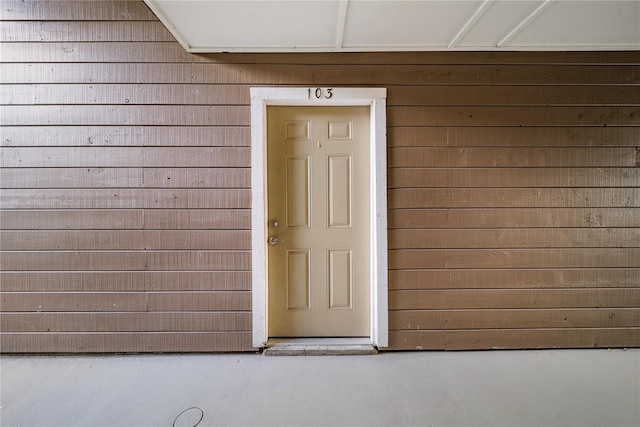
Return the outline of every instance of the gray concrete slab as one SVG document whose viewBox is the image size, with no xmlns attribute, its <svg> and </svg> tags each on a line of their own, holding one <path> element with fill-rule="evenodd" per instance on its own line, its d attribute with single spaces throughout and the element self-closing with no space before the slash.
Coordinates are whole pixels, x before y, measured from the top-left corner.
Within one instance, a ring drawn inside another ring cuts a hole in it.
<svg viewBox="0 0 640 427">
<path fill-rule="evenodd" d="M 5 426 L 153 426 L 189 425 L 210 426 L 258 425 L 375 426 L 640 426 L 640 349 L 594 350 L 381 353 L 373 356 L 266 357 L 254 354 L 9 357 L 0 357 L 0 425 Z"/>
</svg>

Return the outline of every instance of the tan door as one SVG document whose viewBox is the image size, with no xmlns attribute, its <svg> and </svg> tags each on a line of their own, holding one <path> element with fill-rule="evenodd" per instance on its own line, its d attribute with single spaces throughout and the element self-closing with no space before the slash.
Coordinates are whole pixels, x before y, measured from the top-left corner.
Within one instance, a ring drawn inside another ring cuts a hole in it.
<svg viewBox="0 0 640 427">
<path fill-rule="evenodd" d="M 272 106 L 267 109 L 268 129 L 267 142 L 269 246 L 268 255 L 268 332 L 270 337 L 346 337 L 370 335 L 369 318 L 370 303 L 369 282 L 369 147 L 369 107 L 282 107 Z"/>
</svg>

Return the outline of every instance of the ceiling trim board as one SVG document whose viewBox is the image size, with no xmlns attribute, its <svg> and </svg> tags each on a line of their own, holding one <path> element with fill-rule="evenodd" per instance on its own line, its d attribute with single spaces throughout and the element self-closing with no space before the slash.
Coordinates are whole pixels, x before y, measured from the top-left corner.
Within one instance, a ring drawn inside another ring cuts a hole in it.
<svg viewBox="0 0 640 427">
<path fill-rule="evenodd" d="M 523 30 L 539 16 L 556 0 L 544 0 L 546 1 L 539 6 L 504 37 L 496 43 L 496 47 L 500 48 L 505 46 L 509 41 Z"/>
<path fill-rule="evenodd" d="M 538 51 L 637 51 L 640 46 L 633 44 L 618 44 L 616 45 L 510 45 L 497 49 L 484 45 L 476 46 L 466 45 L 462 47 L 450 48 L 446 46 L 436 46 L 428 45 L 408 46 L 385 45 L 383 50 L 379 47 L 345 47 L 338 49 L 333 46 L 306 48 L 298 47 L 294 49 L 290 48 L 254 47 L 225 47 L 213 49 L 208 47 L 191 47 L 186 50 L 190 53 L 198 54 L 213 53 L 332 53 L 362 53 L 385 52 L 426 52 L 430 51 L 437 52 L 447 51 L 454 52 L 475 52 L 479 51 L 490 52 L 506 52 L 521 51 L 525 52 Z"/>
<path fill-rule="evenodd" d="M 480 19 L 484 14 L 493 4 L 495 0 L 485 0 L 481 5 L 464 25 L 456 35 L 451 41 L 447 47 L 451 49 L 455 47 L 473 27 Z"/>
<path fill-rule="evenodd" d="M 640 49 L 640 45 L 634 44 L 600 44 L 596 45 L 592 44 L 573 44 L 569 45 L 549 44 L 537 44 L 533 45 L 521 44 L 512 44 L 499 49 L 506 51 L 515 51 L 520 50 L 525 51 L 542 50 L 547 51 L 551 50 L 564 51 L 616 51 L 620 50 L 625 51 L 635 51 Z M 486 49 L 486 46 L 481 46 L 480 48 Z"/>
<path fill-rule="evenodd" d="M 348 8 L 348 4 L 349 0 L 342 0 L 340 4 L 339 11 L 337 27 L 336 41 L 335 48 L 340 50 L 342 47 L 345 28 L 346 27 Z"/>
</svg>

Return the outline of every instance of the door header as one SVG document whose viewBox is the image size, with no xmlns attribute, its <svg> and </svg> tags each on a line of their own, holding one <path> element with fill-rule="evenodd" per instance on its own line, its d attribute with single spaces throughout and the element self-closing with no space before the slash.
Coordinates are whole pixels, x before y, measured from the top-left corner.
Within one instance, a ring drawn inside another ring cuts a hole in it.
<svg viewBox="0 0 640 427">
<path fill-rule="evenodd" d="M 251 100 L 253 105 L 254 100 L 258 101 L 264 105 L 343 105 L 347 106 L 364 105 L 371 105 L 377 102 L 386 101 L 387 92 L 387 88 L 356 88 L 334 87 L 255 87 L 250 89 Z"/>
</svg>

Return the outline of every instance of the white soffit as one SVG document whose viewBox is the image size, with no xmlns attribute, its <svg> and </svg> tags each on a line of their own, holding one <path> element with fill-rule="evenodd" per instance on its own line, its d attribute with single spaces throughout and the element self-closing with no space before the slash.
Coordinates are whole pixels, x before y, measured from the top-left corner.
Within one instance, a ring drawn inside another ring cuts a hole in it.
<svg viewBox="0 0 640 427">
<path fill-rule="evenodd" d="M 186 49 L 191 52 L 325 52 L 474 50 L 640 50 L 640 0 L 314 0 L 143 0 Z"/>
</svg>

